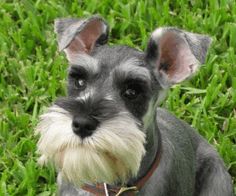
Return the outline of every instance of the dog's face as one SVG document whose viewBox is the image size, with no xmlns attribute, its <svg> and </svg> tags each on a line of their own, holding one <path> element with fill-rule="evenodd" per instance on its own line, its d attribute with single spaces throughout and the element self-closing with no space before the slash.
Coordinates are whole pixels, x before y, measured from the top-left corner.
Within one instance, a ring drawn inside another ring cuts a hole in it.
<svg viewBox="0 0 236 196">
<path fill-rule="evenodd" d="M 124 46 L 110 47 L 106 45 L 108 34 L 108 28 L 105 22 L 99 17 L 93 17 L 87 20 L 65 19 L 56 21 L 55 29 L 58 34 L 59 48 L 65 51 L 69 62 L 68 77 L 68 96 L 57 101 L 41 118 L 37 131 L 40 135 L 38 149 L 41 154 L 40 162 L 52 161 L 62 173 L 64 178 L 76 184 L 104 182 L 112 184 L 116 182 L 124 183 L 131 177 L 136 176 L 142 159 L 145 154 L 146 132 L 143 127 L 143 120 L 148 110 L 150 101 L 157 95 L 159 90 L 172 84 L 180 82 L 194 73 L 199 65 L 199 61 L 203 62 L 210 42 L 209 38 L 205 36 L 189 33 L 173 28 L 164 28 L 154 31 L 149 41 L 146 52 L 141 52 L 135 49 Z"/>
</svg>

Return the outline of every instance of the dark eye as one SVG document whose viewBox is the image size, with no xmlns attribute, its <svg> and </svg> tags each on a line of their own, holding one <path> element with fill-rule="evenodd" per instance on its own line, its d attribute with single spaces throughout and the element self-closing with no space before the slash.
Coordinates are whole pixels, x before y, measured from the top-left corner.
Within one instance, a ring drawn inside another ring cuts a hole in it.
<svg viewBox="0 0 236 196">
<path fill-rule="evenodd" d="M 85 79 L 81 79 L 79 78 L 75 80 L 75 86 L 80 90 L 82 90 L 86 88 L 86 80 Z"/>
<path fill-rule="evenodd" d="M 125 97 L 125 98 L 130 100 L 134 100 L 141 94 L 141 90 L 139 85 L 130 84 L 132 85 L 128 85 L 127 87 L 123 92 L 123 97 Z"/>
</svg>

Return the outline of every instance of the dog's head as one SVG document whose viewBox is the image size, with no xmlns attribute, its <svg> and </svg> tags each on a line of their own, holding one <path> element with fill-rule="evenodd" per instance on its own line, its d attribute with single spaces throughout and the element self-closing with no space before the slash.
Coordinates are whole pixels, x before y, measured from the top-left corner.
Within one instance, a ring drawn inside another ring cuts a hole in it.
<svg viewBox="0 0 236 196">
<path fill-rule="evenodd" d="M 37 131 L 41 135 L 38 144 L 38 149 L 41 154 L 41 162 L 51 160 L 68 180 L 79 185 L 86 183 L 105 182 L 111 184 L 117 182 L 125 183 L 131 177 L 137 175 L 142 158 L 145 154 L 145 138 L 146 132 L 143 120 L 151 102 L 161 89 L 180 82 L 189 77 L 197 70 L 199 65 L 204 62 L 210 39 L 206 36 L 190 33 L 174 28 L 159 28 L 152 33 L 145 52 L 140 51 L 126 46 L 111 46 L 106 45 L 108 38 L 108 26 L 101 17 L 95 16 L 88 19 L 60 19 L 55 22 L 55 31 L 58 36 L 59 49 L 65 52 L 69 62 L 68 77 L 68 96 L 57 101 L 41 118 Z"/>
</svg>

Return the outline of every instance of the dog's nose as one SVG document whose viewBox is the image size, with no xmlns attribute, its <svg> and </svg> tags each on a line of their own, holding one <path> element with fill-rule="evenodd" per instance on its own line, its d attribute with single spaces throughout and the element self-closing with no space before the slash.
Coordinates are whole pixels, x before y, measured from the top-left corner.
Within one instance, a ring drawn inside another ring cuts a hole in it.
<svg viewBox="0 0 236 196">
<path fill-rule="evenodd" d="M 74 117 L 73 121 L 72 122 L 72 129 L 74 133 L 82 138 L 84 138 L 92 135 L 92 134 L 96 128 L 98 124 L 98 120 L 97 122 L 95 119 L 83 117 Z"/>
</svg>

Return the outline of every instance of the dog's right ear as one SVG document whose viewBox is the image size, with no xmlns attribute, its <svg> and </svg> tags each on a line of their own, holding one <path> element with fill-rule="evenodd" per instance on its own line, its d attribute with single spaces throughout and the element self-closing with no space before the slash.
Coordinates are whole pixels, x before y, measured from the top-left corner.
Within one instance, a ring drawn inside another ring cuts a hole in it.
<svg viewBox="0 0 236 196">
<path fill-rule="evenodd" d="M 69 18 L 59 19 L 55 20 L 54 31 L 57 32 L 59 49 L 60 51 L 64 50 L 69 61 L 73 61 L 73 59 L 77 57 L 78 54 L 84 54 L 82 53 L 90 54 L 95 47 L 107 43 L 109 30 L 107 23 L 99 16 L 93 16 L 87 19 L 75 19 Z"/>
</svg>

